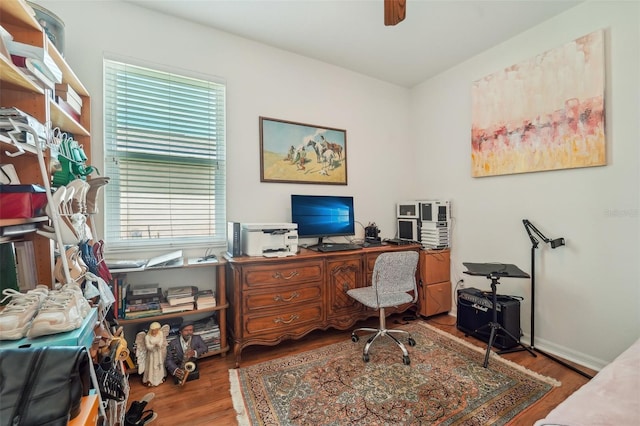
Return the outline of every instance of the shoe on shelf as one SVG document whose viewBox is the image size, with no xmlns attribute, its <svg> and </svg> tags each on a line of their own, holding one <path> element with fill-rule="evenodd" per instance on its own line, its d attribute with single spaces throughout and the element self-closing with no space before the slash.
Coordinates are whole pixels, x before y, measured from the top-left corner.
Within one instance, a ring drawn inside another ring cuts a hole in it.
<svg viewBox="0 0 640 426">
<path fill-rule="evenodd" d="M 101 191 L 102 187 L 108 184 L 110 179 L 109 177 L 96 177 L 89 180 L 88 179 L 89 189 L 86 194 L 86 214 L 93 214 L 98 213 L 97 203 L 97 199 Z"/>
<path fill-rule="evenodd" d="M 67 245 L 77 245 L 80 241 L 79 237 L 74 231 L 73 227 L 69 221 L 63 216 L 64 211 L 64 205 L 67 194 L 67 188 L 64 186 L 60 186 L 52 195 L 53 205 L 47 204 L 45 208 L 46 214 L 50 217 L 52 221 L 57 221 L 60 234 L 63 243 Z M 46 230 L 39 230 L 37 233 L 53 240 L 56 240 L 55 232 L 51 232 Z"/>
<path fill-rule="evenodd" d="M 78 311 L 75 295 L 69 292 L 53 290 L 49 294 L 33 320 L 27 333 L 27 337 L 32 338 L 74 330 L 81 326 L 83 319 Z"/>
<path fill-rule="evenodd" d="M 85 263 L 82 259 L 81 254 L 77 245 L 68 248 L 65 253 L 66 260 L 70 279 L 71 279 L 71 283 L 67 283 L 67 276 L 64 270 L 64 265 L 61 256 L 56 260 L 54 271 L 54 276 L 59 283 L 64 284 L 72 284 L 82 282 L 88 269 Z"/>
<path fill-rule="evenodd" d="M 1 300 L 4 302 L 7 298 L 11 298 L 11 300 L 0 313 L 0 340 L 18 340 L 24 338 L 34 318 L 47 295 L 42 287 L 47 286 L 40 286 L 24 294 L 12 289 L 4 289 L 2 293 L 5 297 Z"/>
<path fill-rule="evenodd" d="M 78 312 L 83 320 L 88 314 L 91 310 L 91 306 L 85 297 L 83 291 L 78 284 L 66 284 L 61 287 L 59 291 L 63 293 L 69 294 L 73 296 Z"/>
<path fill-rule="evenodd" d="M 71 203 L 71 209 L 73 213 L 79 213 L 84 214 L 86 211 L 86 196 L 88 191 L 90 187 L 89 183 L 82 179 L 75 179 L 66 185 L 67 189 L 71 187 L 75 188 L 74 194 Z"/>
</svg>

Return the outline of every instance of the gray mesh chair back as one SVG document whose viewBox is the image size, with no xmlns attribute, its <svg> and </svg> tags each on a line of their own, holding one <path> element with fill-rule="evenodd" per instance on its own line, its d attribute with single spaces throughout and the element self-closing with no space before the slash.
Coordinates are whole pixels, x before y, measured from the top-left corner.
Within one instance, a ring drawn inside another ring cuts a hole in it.
<svg viewBox="0 0 640 426">
<path fill-rule="evenodd" d="M 372 285 L 367 287 L 352 289 L 347 292 L 348 295 L 367 307 L 379 310 L 379 328 L 359 328 L 353 331 L 351 337 L 354 342 L 359 341 L 358 332 L 366 331 L 375 333 L 368 339 L 363 351 L 363 358 L 364 362 L 369 362 L 369 349 L 374 341 L 380 336 L 388 336 L 399 346 L 403 353 L 403 362 L 407 365 L 411 362 L 406 347 L 392 334 L 403 334 L 408 336 L 408 342 L 410 346 L 415 346 L 415 341 L 407 331 L 391 329 L 386 329 L 386 318 L 385 307 L 396 307 L 408 303 L 415 303 L 417 299 L 416 272 L 419 255 L 417 251 L 401 251 L 399 252 L 386 252 L 379 255 L 374 265 Z"/>
<path fill-rule="evenodd" d="M 406 296 L 410 291 L 414 291 L 414 296 L 411 300 L 414 304 L 417 299 L 416 270 L 419 256 L 417 252 L 413 251 L 405 251 L 403 252 L 393 252 L 383 253 L 378 256 L 374 265 L 372 284 L 378 295 L 379 299 L 379 305 L 369 307 L 383 307 L 398 306 L 402 304 L 407 303 Z"/>
</svg>

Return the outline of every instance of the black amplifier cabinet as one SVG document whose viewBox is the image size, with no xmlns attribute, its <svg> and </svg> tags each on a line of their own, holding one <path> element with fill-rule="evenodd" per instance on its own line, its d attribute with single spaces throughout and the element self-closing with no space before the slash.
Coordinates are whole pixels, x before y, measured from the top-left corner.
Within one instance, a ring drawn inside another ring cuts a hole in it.
<svg viewBox="0 0 640 426">
<path fill-rule="evenodd" d="M 457 291 L 458 300 L 457 317 L 457 328 L 462 331 L 467 335 L 473 336 L 488 343 L 490 336 L 490 327 L 485 327 L 480 333 L 476 330 L 492 321 L 492 308 L 491 293 L 482 291 L 475 288 L 465 288 Z M 520 301 L 510 296 L 497 295 L 497 315 L 498 323 L 505 329 L 514 336 L 518 338 L 521 336 L 520 323 Z M 509 349 L 519 344 L 513 339 L 502 332 L 498 332 L 498 337 L 494 339 L 494 347 L 501 349 Z"/>
</svg>

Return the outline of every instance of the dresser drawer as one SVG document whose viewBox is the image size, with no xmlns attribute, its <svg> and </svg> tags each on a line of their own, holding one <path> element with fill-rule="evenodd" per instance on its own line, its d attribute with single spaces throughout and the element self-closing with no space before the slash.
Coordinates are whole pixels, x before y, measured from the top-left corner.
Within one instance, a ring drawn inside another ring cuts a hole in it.
<svg viewBox="0 0 640 426">
<path fill-rule="evenodd" d="M 322 302 L 322 294 L 321 283 L 317 282 L 304 285 L 282 286 L 276 289 L 267 289 L 247 291 L 244 296 L 244 312 L 249 314 L 253 312 L 265 309 L 276 308 L 286 312 L 289 308 L 298 304 L 309 302 Z"/>
<path fill-rule="evenodd" d="M 301 305 L 287 309 L 262 315 L 258 314 L 247 316 L 244 325 L 244 337 L 248 338 L 260 335 L 267 338 L 272 337 L 275 339 L 279 339 L 283 333 L 291 337 L 295 336 L 297 332 L 303 329 L 306 331 L 309 325 L 313 324 L 317 325 L 322 323 L 322 308 L 320 300 L 318 303 L 309 305 Z M 273 337 L 268 335 L 273 333 Z"/>
<path fill-rule="evenodd" d="M 314 281 L 320 281 L 322 278 L 322 262 L 290 262 L 282 264 L 273 264 L 247 267 L 243 268 L 243 289 L 249 289 L 264 286 L 284 285 Z"/>
</svg>

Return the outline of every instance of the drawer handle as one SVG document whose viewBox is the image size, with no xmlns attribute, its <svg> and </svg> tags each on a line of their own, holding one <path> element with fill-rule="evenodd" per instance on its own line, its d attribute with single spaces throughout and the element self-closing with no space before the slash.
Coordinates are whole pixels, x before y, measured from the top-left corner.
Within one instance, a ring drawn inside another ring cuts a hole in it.
<svg viewBox="0 0 640 426">
<path fill-rule="evenodd" d="M 295 314 L 292 314 L 289 320 L 285 320 L 281 318 L 277 318 L 273 321 L 276 323 L 290 324 L 291 323 L 299 318 L 299 316 Z"/>
<path fill-rule="evenodd" d="M 278 295 L 274 296 L 274 301 L 279 302 L 289 302 L 293 300 L 294 299 L 299 297 L 299 293 L 295 292 L 291 294 L 292 295 L 288 298 L 284 298 L 280 295 Z"/>
<path fill-rule="evenodd" d="M 346 292 L 349 290 L 350 290 L 349 284 L 346 282 L 344 282 L 343 285 L 343 291 Z"/>
<path fill-rule="evenodd" d="M 284 277 L 283 275 L 278 272 L 274 273 L 273 276 L 274 279 L 280 279 L 289 280 L 293 278 L 298 275 L 298 273 L 297 271 L 293 271 L 288 277 Z"/>
</svg>

